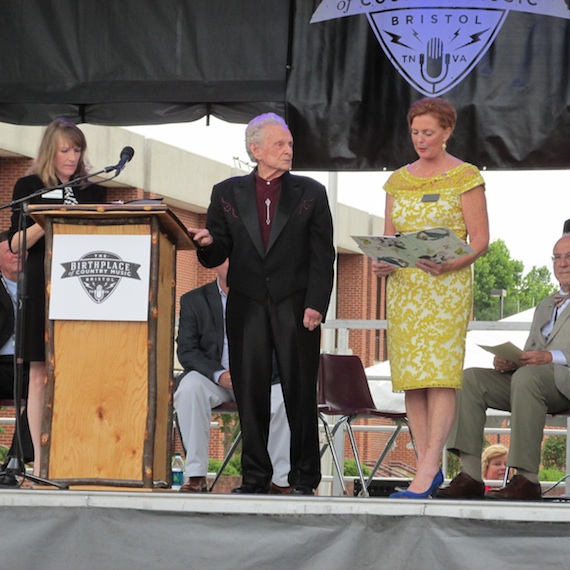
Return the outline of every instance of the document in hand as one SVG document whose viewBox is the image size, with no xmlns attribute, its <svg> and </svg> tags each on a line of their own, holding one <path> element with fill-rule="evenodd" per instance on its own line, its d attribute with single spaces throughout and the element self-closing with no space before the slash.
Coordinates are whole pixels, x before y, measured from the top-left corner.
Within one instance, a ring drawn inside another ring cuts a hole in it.
<svg viewBox="0 0 570 570">
<path fill-rule="evenodd" d="M 520 364 L 518 358 L 524 352 L 511 342 L 506 342 L 499 345 L 493 346 L 477 345 L 485 350 L 493 354 L 516 364 Z"/>
<path fill-rule="evenodd" d="M 382 261 L 403 268 L 415 265 L 417 261 L 428 259 L 437 263 L 442 263 L 458 257 L 473 253 L 473 249 L 457 237 L 451 229 L 444 227 L 438 227 L 410 233 L 401 234 L 394 236 L 351 236 L 366 255 L 375 261 Z"/>
</svg>

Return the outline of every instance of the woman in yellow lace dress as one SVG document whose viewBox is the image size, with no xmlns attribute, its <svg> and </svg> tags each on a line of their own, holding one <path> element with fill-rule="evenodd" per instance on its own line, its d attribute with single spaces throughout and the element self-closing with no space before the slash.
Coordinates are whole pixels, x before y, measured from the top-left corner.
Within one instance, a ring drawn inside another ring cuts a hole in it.
<svg viewBox="0 0 570 570">
<path fill-rule="evenodd" d="M 461 239 L 468 241 L 474 253 L 443 263 L 425 260 L 410 268 L 399 268 L 384 262 L 372 262 L 373 271 L 379 276 L 389 276 L 387 287 L 388 352 L 394 390 L 405 391 L 407 412 L 418 455 L 416 475 L 407 490 L 392 494 L 398 498 L 426 498 L 434 493 L 444 480 L 440 465 L 441 455 L 455 416 L 455 390 L 461 387 L 466 334 L 472 299 L 472 264 L 488 247 L 489 235 L 484 182 L 477 168 L 449 154 L 445 147 L 456 123 L 456 111 L 448 101 L 437 98 L 416 101 L 410 108 L 407 116 L 413 145 L 419 159 L 393 173 L 385 185 L 386 194 L 385 235 L 392 235 L 447 226 Z"/>
</svg>

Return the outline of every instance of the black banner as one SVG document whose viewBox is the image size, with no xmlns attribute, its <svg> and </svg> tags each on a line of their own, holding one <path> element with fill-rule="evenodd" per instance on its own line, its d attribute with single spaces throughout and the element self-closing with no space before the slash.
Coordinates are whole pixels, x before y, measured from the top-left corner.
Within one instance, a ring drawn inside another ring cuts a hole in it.
<svg viewBox="0 0 570 570">
<path fill-rule="evenodd" d="M 477 11 L 483 0 L 468 3 L 425 0 L 425 19 L 413 0 L 329 2 L 333 7 L 389 5 L 391 13 L 361 13 L 309 23 L 320 2 L 295 0 L 121 0 L 20 0 L 16 2 L 0 1 L 0 121 L 18 124 L 46 124 L 60 114 L 77 121 L 110 125 L 151 124 L 192 121 L 209 114 L 231 122 L 246 122 L 257 114 L 269 111 L 285 114 L 295 138 L 295 170 L 390 170 L 414 159 L 404 118 L 409 104 L 432 90 L 453 102 L 459 113 L 458 125 L 448 147 L 454 155 L 489 169 L 570 168 L 570 22 L 564 18 L 508 9 L 509 1 L 496 1 L 497 10 Z M 415 82 L 407 75 L 407 62 L 421 73 Z M 547 0 L 558 10 L 566 9 L 566 0 Z M 480 26 L 476 31 L 465 32 L 468 20 Z M 468 64 L 469 49 L 480 58 Z"/>
</svg>

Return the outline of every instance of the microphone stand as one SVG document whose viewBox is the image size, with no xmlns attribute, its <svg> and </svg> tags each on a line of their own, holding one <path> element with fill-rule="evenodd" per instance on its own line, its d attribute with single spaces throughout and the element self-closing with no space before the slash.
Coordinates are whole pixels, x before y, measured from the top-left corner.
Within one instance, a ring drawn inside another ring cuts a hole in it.
<svg viewBox="0 0 570 570">
<path fill-rule="evenodd" d="M 20 237 L 18 241 L 18 260 L 19 266 L 14 335 L 15 339 L 14 356 L 14 389 L 15 421 L 15 444 L 16 457 L 10 457 L 7 465 L 0 475 L 17 476 L 23 477 L 18 486 L 19 488 L 26 478 L 37 484 L 50 485 L 62 490 L 69 489 L 68 485 L 40 477 L 26 472 L 21 435 L 21 420 L 20 415 L 22 390 L 24 379 L 25 364 L 23 355 L 27 285 L 26 255 L 27 249 L 26 237 L 25 212 L 31 199 L 51 191 L 77 185 L 91 177 L 114 170 L 117 172 L 105 181 L 109 181 L 117 177 L 120 172 L 116 165 L 106 167 L 100 171 L 76 178 L 66 183 L 38 190 L 25 197 L 11 201 L 0 206 L 0 210 L 22 204 L 19 209 L 18 230 Z"/>
</svg>

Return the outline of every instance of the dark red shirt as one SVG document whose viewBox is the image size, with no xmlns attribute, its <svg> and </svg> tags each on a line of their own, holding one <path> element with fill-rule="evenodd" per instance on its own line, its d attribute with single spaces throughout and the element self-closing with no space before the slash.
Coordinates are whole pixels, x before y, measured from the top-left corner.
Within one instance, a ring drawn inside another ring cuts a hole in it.
<svg viewBox="0 0 570 570">
<path fill-rule="evenodd" d="M 256 195 L 258 215 L 261 234 L 264 247 L 267 248 L 271 229 L 282 185 L 281 177 L 270 181 L 267 181 L 255 174 L 256 188 Z"/>
</svg>

